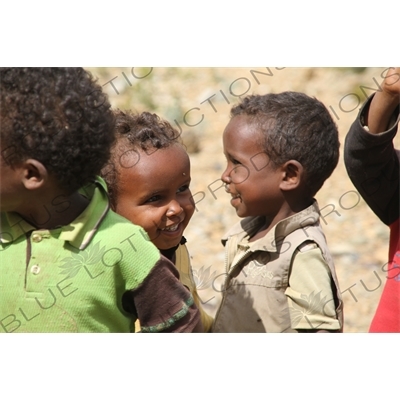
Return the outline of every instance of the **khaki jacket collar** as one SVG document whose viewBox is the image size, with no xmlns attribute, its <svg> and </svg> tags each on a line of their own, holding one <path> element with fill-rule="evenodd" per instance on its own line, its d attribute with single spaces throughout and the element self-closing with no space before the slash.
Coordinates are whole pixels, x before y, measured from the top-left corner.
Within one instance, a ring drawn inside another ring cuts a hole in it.
<svg viewBox="0 0 400 400">
<path fill-rule="evenodd" d="M 298 213 L 280 221 L 269 231 L 265 237 L 258 240 L 251 244 L 251 251 L 259 251 L 278 252 L 278 244 L 282 242 L 285 237 L 297 229 L 303 229 L 306 235 L 307 226 L 315 224 L 319 219 L 320 213 L 317 201 L 314 198 L 312 205 Z M 226 242 L 232 237 L 236 237 L 236 243 L 240 243 L 246 237 L 251 238 L 265 222 L 265 217 L 259 216 L 254 217 L 247 217 L 237 223 L 223 236 L 222 241 L 225 247 Z"/>
</svg>

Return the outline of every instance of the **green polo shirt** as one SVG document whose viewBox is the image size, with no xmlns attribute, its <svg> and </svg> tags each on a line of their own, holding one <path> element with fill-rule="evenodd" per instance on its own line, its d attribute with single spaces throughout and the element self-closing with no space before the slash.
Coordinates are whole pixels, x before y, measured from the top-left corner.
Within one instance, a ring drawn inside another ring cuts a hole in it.
<svg viewBox="0 0 400 400">
<path fill-rule="evenodd" d="M 159 252 L 149 240 L 143 229 L 133 224 L 110 210 L 105 182 L 99 177 L 95 182 L 82 189 L 81 193 L 90 199 L 90 203 L 81 215 L 68 225 L 52 230 L 36 229 L 15 213 L 2 213 L 0 231 L 0 332 L 131 332 L 135 318 L 123 310 L 122 297 L 125 292 L 137 288 L 147 276 L 160 258 Z"/>
</svg>

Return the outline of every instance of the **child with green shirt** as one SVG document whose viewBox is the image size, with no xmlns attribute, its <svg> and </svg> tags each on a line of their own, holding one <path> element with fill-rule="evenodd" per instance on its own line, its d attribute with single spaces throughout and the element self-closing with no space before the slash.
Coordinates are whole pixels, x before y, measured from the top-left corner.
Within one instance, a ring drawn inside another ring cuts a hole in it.
<svg viewBox="0 0 400 400">
<path fill-rule="evenodd" d="M 0 72 L 0 96 L 1 170 L 0 202 L 1 208 L 0 251 L 0 332 L 131 332 L 136 318 L 142 321 L 142 332 L 189 332 L 202 330 L 199 313 L 190 293 L 180 282 L 173 264 L 160 254 L 141 229 L 110 210 L 105 183 L 97 175 L 108 158 L 114 139 L 115 120 L 108 100 L 89 73 L 80 68 L 2 68 Z"/>
</svg>

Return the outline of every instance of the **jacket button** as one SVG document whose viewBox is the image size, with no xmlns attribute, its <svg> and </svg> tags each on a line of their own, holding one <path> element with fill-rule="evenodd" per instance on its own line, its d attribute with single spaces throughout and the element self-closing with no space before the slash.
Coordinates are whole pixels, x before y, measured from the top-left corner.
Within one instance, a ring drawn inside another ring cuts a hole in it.
<svg viewBox="0 0 400 400">
<path fill-rule="evenodd" d="M 32 274 L 36 275 L 39 274 L 40 270 L 40 269 L 39 265 L 33 265 L 31 268 L 31 270 Z"/>
<path fill-rule="evenodd" d="M 42 236 L 40 234 L 36 233 L 32 235 L 32 240 L 37 243 L 41 241 L 42 240 Z"/>
</svg>

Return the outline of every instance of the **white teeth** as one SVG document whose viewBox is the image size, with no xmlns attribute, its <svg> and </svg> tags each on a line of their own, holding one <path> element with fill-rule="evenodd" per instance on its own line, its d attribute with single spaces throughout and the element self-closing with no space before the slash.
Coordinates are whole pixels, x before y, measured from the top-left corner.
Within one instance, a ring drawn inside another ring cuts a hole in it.
<svg viewBox="0 0 400 400">
<path fill-rule="evenodd" d="M 166 231 L 173 232 L 177 230 L 179 225 L 180 224 L 175 224 L 177 225 L 174 225 L 167 227 L 162 230 Z"/>
</svg>

